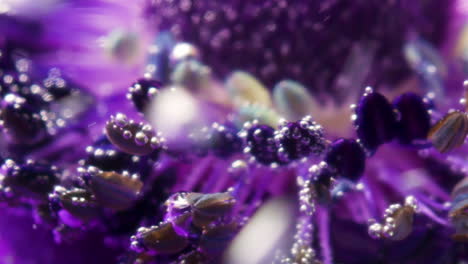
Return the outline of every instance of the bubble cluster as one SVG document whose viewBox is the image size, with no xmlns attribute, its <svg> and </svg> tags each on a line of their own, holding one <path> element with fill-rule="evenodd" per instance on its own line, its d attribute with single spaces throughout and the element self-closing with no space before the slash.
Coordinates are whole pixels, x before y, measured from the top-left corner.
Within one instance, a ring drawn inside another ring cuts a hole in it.
<svg viewBox="0 0 468 264">
<path fill-rule="evenodd" d="M 19 201 L 33 204 L 44 203 L 47 199 L 48 195 L 59 181 L 60 177 L 60 172 L 56 166 L 36 162 L 32 160 L 29 160 L 24 163 L 17 163 L 9 158 L 2 166 L 4 173 L 1 178 L 0 187 L 1 198 L 7 201 Z"/>
<path fill-rule="evenodd" d="M 385 238 L 394 241 L 398 241 L 406 239 L 410 235 L 413 230 L 413 217 L 416 212 L 418 212 L 418 203 L 416 199 L 412 196 L 408 196 L 405 200 L 405 204 L 403 205 L 397 203 L 391 205 L 386 209 L 383 217 L 384 221 L 383 224 L 378 223 L 374 220 L 370 220 L 370 222 L 368 231 L 370 236 L 376 239 Z"/>
<path fill-rule="evenodd" d="M 295 160 L 313 155 L 318 156 L 323 153 L 326 148 L 326 143 L 324 137 L 323 128 L 311 119 L 313 117 L 307 116 L 296 122 L 281 121 L 278 129 L 275 133 L 275 140 L 279 146 L 278 153 L 281 160 L 288 161 Z"/>
<path fill-rule="evenodd" d="M 132 120 L 129 120 L 123 113 L 118 113 L 114 116 L 110 116 L 110 120 L 106 124 L 106 134 L 110 142 L 111 142 L 123 152 L 135 155 L 147 155 L 158 149 L 162 148 L 162 139 L 156 135 L 151 126 L 142 122 L 138 123 Z"/>
</svg>

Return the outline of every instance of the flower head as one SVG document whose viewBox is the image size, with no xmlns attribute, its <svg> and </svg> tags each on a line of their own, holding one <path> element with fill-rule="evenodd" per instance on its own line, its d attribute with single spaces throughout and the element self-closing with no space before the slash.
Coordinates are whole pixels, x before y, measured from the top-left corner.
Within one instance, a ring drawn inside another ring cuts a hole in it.
<svg viewBox="0 0 468 264">
<path fill-rule="evenodd" d="M 0 202 L 15 223 L 1 222 L 0 258 L 25 264 L 31 256 L 15 254 L 25 249 L 17 238 L 44 236 L 44 245 L 32 244 L 36 263 L 62 263 L 67 256 L 76 256 L 71 263 L 301 263 L 452 263 L 466 260 L 467 215 L 466 108 L 463 38 L 457 44 L 455 56 L 447 54 L 454 41 L 445 34 L 456 32 L 464 5 L 455 0 L 442 4 L 436 1 L 323 1 L 258 1 L 254 2 L 164 1 L 45 1 L 40 7 L 11 0 L 0 4 L 0 53 L 0 119 L 4 136 L 1 140 Z M 33 215 L 34 233 L 23 226 L 30 225 Z M 82 252 L 93 254 L 91 261 Z"/>
</svg>

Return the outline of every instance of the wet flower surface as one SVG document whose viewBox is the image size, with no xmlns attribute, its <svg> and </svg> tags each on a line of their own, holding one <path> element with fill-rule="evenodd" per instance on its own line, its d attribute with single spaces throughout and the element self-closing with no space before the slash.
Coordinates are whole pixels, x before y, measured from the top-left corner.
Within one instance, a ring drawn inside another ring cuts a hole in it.
<svg viewBox="0 0 468 264">
<path fill-rule="evenodd" d="M 145 1 L 73 0 L 22 1 L 0 0 L 0 233 L 0 263 L 35 264 L 87 263 L 148 264 L 217 263 L 238 264 L 424 263 L 447 264 L 468 262 L 468 151 L 467 139 L 468 49 L 468 6 L 464 0 L 367 1 L 329 0 L 324 1 L 280 0 L 238 1 L 149 0 Z"/>
</svg>

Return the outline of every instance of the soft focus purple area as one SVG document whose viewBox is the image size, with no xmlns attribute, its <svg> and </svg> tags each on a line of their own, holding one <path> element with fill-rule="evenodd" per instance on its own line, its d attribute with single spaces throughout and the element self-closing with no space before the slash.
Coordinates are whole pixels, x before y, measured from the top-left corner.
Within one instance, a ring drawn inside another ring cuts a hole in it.
<svg viewBox="0 0 468 264">
<path fill-rule="evenodd" d="M 0 262 L 5 264 L 16 263 L 32 264 L 69 263 L 73 264 L 84 263 L 114 263 L 115 256 L 116 252 L 108 248 L 103 241 L 103 237 L 98 234 L 90 234 L 83 240 L 76 243 L 58 245 L 56 244 L 50 231 L 36 225 L 29 215 L 17 215 L 14 213 L 9 213 L 4 210 L 1 217 L 0 231 L 1 233 L 0 240 L 1 244 L 0 251 Z"/>
</svg>

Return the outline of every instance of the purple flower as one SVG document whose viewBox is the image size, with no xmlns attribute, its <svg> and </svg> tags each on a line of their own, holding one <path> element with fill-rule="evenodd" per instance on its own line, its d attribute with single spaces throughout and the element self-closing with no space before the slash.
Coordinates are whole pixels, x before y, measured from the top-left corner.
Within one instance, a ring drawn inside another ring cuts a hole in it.
<svg viewBox="0 0 468 264">
<path fill-rule="evenodd" d="M 4 214 L 0 223 L 0 262 L 11 263 L 197 263 L 460 263 L 467 260 L 468 223 L 467 147 L 465 140 L 468 133 L 466 65 L 468 47 L 464 30 L 467 11 L 463 1 L 358 1 L 332 0 L 320 2 L 296 1 L 170 1 L 50 0 L 37 5 L 34 1 L 8 1 L 0 4 L 0 119 L 2 123 L 0 186 L 0 201 Z"/>
</svg>

